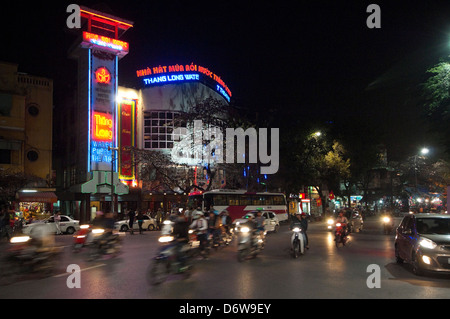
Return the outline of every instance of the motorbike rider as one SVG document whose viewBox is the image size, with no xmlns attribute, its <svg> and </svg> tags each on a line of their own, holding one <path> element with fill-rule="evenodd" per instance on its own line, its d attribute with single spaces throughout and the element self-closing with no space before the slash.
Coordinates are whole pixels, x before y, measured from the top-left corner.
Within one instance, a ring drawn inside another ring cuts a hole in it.
<svg viewBox="0 0 450 319">
<path fill-rule="evenodd" d="M 345 215 L 345 211 L 343 210 L 342 209 L 339 213 L 338 217 L 337 217 L 335 222 L 337 223 L 341 223 L 342 226 L 344 231 L 344 236 L 347 236 L 348 234 L 348 220 L 346 216 Z"/>
<path fill-rule="evenodd" d="M 265 219 L 262 215 L 262 213 L 261 211 L 257 211 L 255 219 L 256 227 L 257 231 L 264 231 L 265 227 L 264 225 L 265 223 Z"/>
<path fill-rule="evenodd" d="M 305 241 L 305 248 L 309 249 L 308 244 L 308 238 L 306 232 L 308 226 L 308 222 L 306 218 L 306 213 L 297 212 L 292 218 L 290 226 L 290 230 L 295 229 L 293 228 L 298 227 L 302 229 L 302 233 Z"/>
<path fill-rule="evenodd" d="M 194 212 L 193 219 L 193 221 L 189 227 L 189 228 L 194 230 L 197 234 L 197 239 L 199 240 L 200 244 L 200 251 L 202 255 L 204 255 L 205 247 L 206 249 L 207 239 L 207 231 L 208 227 L 207 225 L 207 221 L 204 217 L 204 213 L 198 210 L 199 211 Z M 206 258 L 206 256 L 203 257 Z"/>
<path fill-rule="evenodd" d="M 220 214 L 220 223 L 223 230 L 226 234 L 230 234 L 230 230 L 232 226 L 232 221 L 227 210 L 223 210 Z"/>
<path fill-rule="evenodd" d="M 178 215 L 174 222 L 172 233 L 174 237 L 174 242 L 176 246 L 175 248 L 176 254 L 176 258 L 179 263 L 179 268 L 182 272 L 186 267 L 186 260 L 185 256 L 181 253 L 182 247 L 189 242 L 189 224 L 183 215 Z"/>
</svg>

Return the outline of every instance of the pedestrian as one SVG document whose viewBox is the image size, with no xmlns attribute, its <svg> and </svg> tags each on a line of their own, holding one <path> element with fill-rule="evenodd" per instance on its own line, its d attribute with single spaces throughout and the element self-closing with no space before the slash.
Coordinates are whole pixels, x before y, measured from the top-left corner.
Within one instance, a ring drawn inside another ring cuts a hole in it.
<svg viewBox="0 0 450 319">
<path fill-rule="evenodd" d="M 158 208 L 156 214 L 157 229 L 161 230 L 162 217 L 162 213 L 161 208 Z"/>
<path fill-rule="evenodd" d="M 135 218 L 135 212 L 131 210 L 129 210 L 128 215 L 129 220 L 129 224 L 130 234 L 133 235 L 134 233 L 133 227 Z"/>
<path fill-rule="evenodd" d="M 142 234 L 143 229 L 142 227 L 144 219 L 144 215 L 140 209 L 137 215 L 137 219 L 139 228 L 139 233 Z"/>
<path fill-rule="evenodd" d="M 60 225 L 61 220 L 60 211 L 57 211 L 55 215 L 54 216 L 54 221 L 56 228 L 56 233 L 57 235 L 61 235 L 62 233 Z"/>
</svg>

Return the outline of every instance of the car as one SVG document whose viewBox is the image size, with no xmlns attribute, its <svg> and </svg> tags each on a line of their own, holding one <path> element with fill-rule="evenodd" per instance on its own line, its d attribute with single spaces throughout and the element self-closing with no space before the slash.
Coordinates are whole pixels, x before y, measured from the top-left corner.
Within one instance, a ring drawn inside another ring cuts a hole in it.
<svg viewBox="0 0 450 319">
<path fill-rule="evenodd" d="M 280 227 L 280 223 L 277 216 L 275 212 L 269 211 L 261 211 L 262 215 L 265 219 L 265 230 L 268 232 L 276 232 L 278 231 Z M 239 223 L 241 223 L 246 222 L 247 218 L 251 213 L 255 218 L 258 211 L 251 211 L 243 216 L 241 219 L 236 219 L 233 223 L 233 228 Z"/>
<path fill-rule="evenodd" d="M 151 231 L 156 230 L 157 226 L 156 219 L 153 218 L 147 215 L 143 215 L 143 220 L 142 229 Z M 129 230 L 129 219 L 125 220 L 122 220 L 115 223 L 115 229 L 121 231 L 121 232 L 125 232 Z M 139 230 L 139 227 L 137 219 L 135 219 L 133 225 L 133 230 Z"/>
<path fill-rule="evenodd" d="M 80 224 L 78 220 L 75 220 L 68 216 L 64 215 L 60 215 L 61 219 L 60 224 L 60 228 L 63 233 L 72 234 L 80 229 Z M 47 225 L 49 233 L 56 233 L 56 226 L 54 220 L 54 216 L 44 220 L 35 222 L 30 224 L 23 225 L 22 232 L 27 235 L 32 235 L 33 231 L 33 227 L 37 224 L 43 223 Z"/>
<path fill-rule="evenodd" d="M 450 273 L 450 215 L 442 214 L 421 213 L 419 214 L 410 214 L 404 217 L 396 230 L 395 245 L 395 255 L 397 263 L 401 263 L 405 262 L 411 264 L 413 272 L 417 275 L 422 275 L 427 271 L 443 273 Z"/>
</svg>

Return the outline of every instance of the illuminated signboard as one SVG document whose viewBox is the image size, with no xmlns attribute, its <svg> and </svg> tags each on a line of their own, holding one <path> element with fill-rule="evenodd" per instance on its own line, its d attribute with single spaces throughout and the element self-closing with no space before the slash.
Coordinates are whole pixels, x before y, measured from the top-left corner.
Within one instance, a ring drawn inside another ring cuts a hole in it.
<svg viewBox="0 0 450 319">
<path fill-rule="evenodd" d="M 117 81 L 117 56 L 111 53 L 96 49 L 89 49 L 90 82 L 89 89 L 89 117 L 91 125 L 89 127 L 89 145 L 88 170 L 93 171 L 97 170 L 110 171 L 113 164 L 113 170 L 116 171 L 117 164 L 113 152 L 107 148 L 115 147 L 117 139 L 116 134 L 116 103 Z"/>
<path fill-rule="evenodd" d="M 92 126 L 91 130 L 92 134 L 91 141 L 91 161 L 98 163 L 102 162 L 110 164 L 112 160 L 111 151 L 107 148 L 113 146 L 113 126 L 112 115 L 104 113 L 97 112 L 93 112 L 92 121 Z"/>
<path fill-rule="evenodd" d="M 120 56 L 126 55 L 129 51 L 129 45 L 127 42 L 116 39 L 111 38 L 84 31 L 83 34 L 83 40 L 81 45 L 84 47 L 97 47 L 104 50 L 111 51 Z"/>
<path fill-rule="evenodd" d="M 119 132 L 118 136 L 120 148 L 119 153 L 119 178 L 122 180 L 135 180 L 135 167 L 132 152 L 127 147 L 135 147 L 135 133 L 136 111 L 136 100 L 122 99 L 118 105 L 119 125 Z"/>
<path fill-rule="evenodd" d="M 109 84 L 111 79 L 111 75 L 107 68 L 103 67 L 99 67 L 95 72 L 96 81 L 99 83 Z"/>
<path fill-rule="evenodd" d="M 232 94 L 228 87 L 220 77 L 207 68 L 195 64 L 185 65 L 178 65 L 151 67 L 153 68 L 147 67 L 146 69 L 136 70 L 137 77 L 143 77 L 143 81 L 144 85 L 172 84 L 176 83 L 194 81 L 199 81 L 213 88 L 229 102 L 230 102 Z"/>
</svg>

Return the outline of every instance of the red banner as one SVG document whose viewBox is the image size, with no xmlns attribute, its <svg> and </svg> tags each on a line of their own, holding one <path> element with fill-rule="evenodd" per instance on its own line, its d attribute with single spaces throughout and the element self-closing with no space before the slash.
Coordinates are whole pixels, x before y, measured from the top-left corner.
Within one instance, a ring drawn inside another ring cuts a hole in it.
<svg viewBox="0 0 450 319">
<path fill-rule="evenodd" d="M 136 104 L 136 100 L 122 100 L 119 104 L 119 135 L 118 133 L 119 141 L 119 178 L 126 180 L 135 180 L 135 167 L 132 152 L 125 147 L 131 147 L 135 146 L 135 122 Z"/>
</svg>

